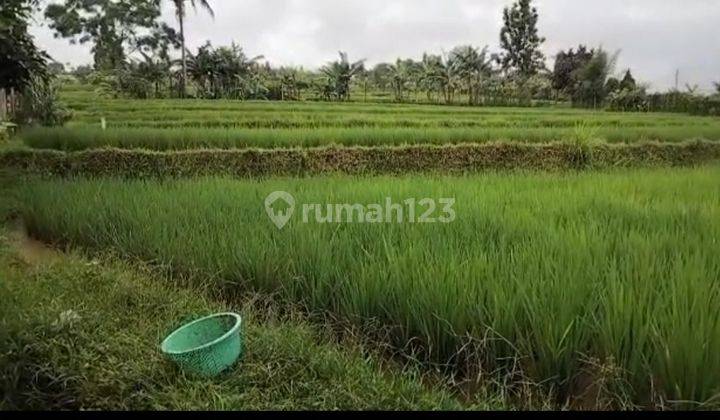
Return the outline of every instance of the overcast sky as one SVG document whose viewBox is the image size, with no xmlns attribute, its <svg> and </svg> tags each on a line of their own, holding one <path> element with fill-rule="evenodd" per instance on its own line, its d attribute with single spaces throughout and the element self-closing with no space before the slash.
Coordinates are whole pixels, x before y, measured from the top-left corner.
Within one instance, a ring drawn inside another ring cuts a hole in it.
<svg viewBox="0 0 720 420">
<path fill-rule="evenodd" d="M 202 10 L 189 12 L 186 27 L 186 37 L 191 50 L 208 40 L 217 46 L 235 41 L 250 55 L 264 55 L 272 64 L 295 65 L 315 68 L 336 57 L 338 50 L 348 51 L 351 59 L 366 58 L 369 64 L 393 60 L 398 56 L 419 58 L 423 51 L 440 53 L 460 44 L 486 45 L 497 51 L 502 9 L 512 0 L 209 0 L 216 13 L 214 21 Z M 675 70 L 680 69 L 680 86 L 688 83 L 709 91 L 713 81 L 720 81 L 720 0 L 536 0 L 540 15 L 539 31 L 547 40 L 542 49 L 550 58 L 560 50 L 582 43 L 592 46 L 601 46 L 610 51 L 620 50 L 617 73 L 630 66 L 637 79 L 649 84 L 652 90 L 674 86 Z M 65 39 L 54 39 L 48 27 L 40 21 L 31 29 L 38 41 L 58 62 L 78 64 L 90 62 L 89 46 L 70 45 Z M 171 1 L 166 0 L 163 15 L 166 21 L 174 23 Z"/>
</svg>

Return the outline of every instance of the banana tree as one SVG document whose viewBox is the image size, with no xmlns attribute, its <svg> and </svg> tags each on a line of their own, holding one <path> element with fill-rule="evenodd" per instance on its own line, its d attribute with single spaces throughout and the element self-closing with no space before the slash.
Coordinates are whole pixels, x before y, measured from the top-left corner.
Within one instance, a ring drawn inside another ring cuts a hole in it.
<svg viewBox="0 0 720 420">
<path fill-rule="evenodd" d="M 391 85 L 397 102 L 402 102 L 404 99 L 404 95 L 405 91 L 408 87 L 409 81 L 409 75 L 406 66 L 402 60 L 398 59 L 395 64 L 390 65 Z"/>
<path fill-rule="evenodd" d="M 348 100 L 350 96 L 350 84 L 353 78 L 364 70 L 364 59 L 351 63 L 348 59 L 347 53 L 343 52 L 339 52 L 340 60 L 329 63 L 320 70 L 327 77 L 328 85 L 332 87 L 333 96 L 337 100 L 341 101 Z"/>
<path fill-rule="evenodd" d="M 209 98 L 226 98 L 243 99 L 249 96 L 262 96 L 257 84 L 258 62 L 263 56 L 248 57 L 239 46 L 234 44 L 229 47 L 220 47 L 215 50 L 209 42 L 198 49 L 196 54 L 188 53 L 188 74 L 197 86 L 198 96 Z"/>
<path fill-rule="evenodd" d="M 442 57 L 437 55 L 423 54 L 423 58 L 420 64 L 419 83 L 420 87 L 426 91 L 428 101 L 433 101 L 433 92 L 443 93 L 443 79 L 444 65 Z"/>
<path fill-rule="evenodd" d="M 214 83 L 217 79 L 217 69 L 218 67 L 212 46 L 209 42 L 198 48 L 197 54 L 187 53 L 187 73 L 194 82 L 197 89 L 197 96 L 205 98 L 212 97 L 215 91 Z M 180 73 L 181 84 L 185 84 L 182 80 L 187 77 Z"/>
<path fill-rule="evenodd" d="M 471 45 L 455 47 L 450 53 L 449 60 L 451 64 L 453 72 L 462 83 L 468 95 L 468 103 L 471 105 L 479 103 L 481 89 L 483 80 L 492 74 L 492 61 L 488 53 L 488 48 L 479 49 L 472 46 Z"/>
<path fill-rule="evenodd" d="M 168 78 L 168 74 L 170 74 L 170 62 L 162 57 L 151 56 L 141 51 L 140 53 L 144 60 L 137 62 L 136 69 L 137 73 L 145 78 L 154 87 L 154 97 L 157 98 L 161 97 L 161 87 Z"/>
</svg>

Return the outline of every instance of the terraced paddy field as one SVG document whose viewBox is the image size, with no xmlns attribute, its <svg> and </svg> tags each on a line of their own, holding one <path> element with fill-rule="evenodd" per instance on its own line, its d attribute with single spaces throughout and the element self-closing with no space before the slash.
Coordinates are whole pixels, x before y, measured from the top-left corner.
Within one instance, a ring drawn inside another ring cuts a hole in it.
<svg viewBox="0 0 720 420">
<path fill-rule="evenodd" d="M 385 372 L 401 382 L 374 382 L 376 364 L 354 385 L 336 369 L 331 375 L 351 397 L 336 403 L 342 407 L 375 407 L 350 400 L 397 386 L 397 399 L 384 400 L 381 407 L 422 407 L 719 408 L 720 341 L 720 119 L 671 114 L 612 113 L 565 108 L 475 108 L 456 106 L 353 103 L 200 101 L 103 99 L 86 86 L 62 93 L 75 115 L 64 128 L 25 128 L 13 146 L 0 151 L 0 166 L 9 173 L 0 212 L 22 220 L 35 239 L 92 255 L 108 253 L 123 260 L 159 268 L 165 281 L 210 291 L 230 302 L 241 294 L 271 295 L 275 305 L 298 306 L 310 325 L 332 331 L 321 346 L 342 347 L 333 331 L 349 326 L 399 360 L 410 360 L 454 385 L 431 390 L 427 400 L 406 403 L 405 395 L 428 387 L 424 375 L 407 377 L 403 370 Z M 323 204 L 403 203 L 405 214 L 423 214 L 422 199 L 453 199 L 453 221 L 428 223 L 328 221 Z M 264 199 L 274 191 L 287 191 L 298 204 L 293 218 L 281 230 L 269 220 Z M 336 402 L 280 392 L 288 407 L 327 406 Z M 51 359 L 72 374 L 83 376 L 63 358 Z M 317 204 L 319 210 L 303 222 L 304 204 Z M 272 400 L 246 400 L 246 406 L 270 406 Z M 158 405 L 177 408 L 163 394 Z M 362 361 L 353 355 L 348 364 L 361 369 Z M 81 285 L 63 282 L 68 291 Z"/>
<path fill-rule="evenodd" d="M 717 118 L 697 117 L 678 114 L 620 113 L 580 110 L 563 107 L 529 108 L 508 108 L 356 103 L 211 101 L 207 100 L 150 100 L 144 101 L 103 99 L 89 91 L 68 91 L 64 96 L 75 115 L 66 128 L 25 130 L 22 134 L 23 141 L 30 147 L 72 151 L 100 147 L 137 148 L 156 150 L 177 150 L 193 148 L 264 148 L 315 147 L 332 145 L 364 146 L 438 145 L 463 143 L 514 142 L 542 143 L 572 140 L 580 136 L 613 143 L 629 143 L 650 141 L 675 142 L 698 139 L 720 140 L 720 122 Z M 101 118 L 106 120 L 106 130 L 101 129 Z"/>
</svg>

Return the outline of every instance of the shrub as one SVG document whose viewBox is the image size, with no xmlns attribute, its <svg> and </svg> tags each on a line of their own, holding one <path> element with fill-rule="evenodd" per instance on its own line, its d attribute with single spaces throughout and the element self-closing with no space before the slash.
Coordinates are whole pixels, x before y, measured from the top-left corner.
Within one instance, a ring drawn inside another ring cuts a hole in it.
<svg viewBox="0 0 720 420">
<path fill-rule="evenodd" d="M 647 96 L 643 88 L 626 89 L 617 90 L 610 93 L 607 99 L 608 105 L 608 109 L 614 111 L 623 111 L 627 112 L 632 111 L 649 111 L 649 106 Z"/>
<path fill-rule="evenodd" d="M 16 127 L 16 125 L 12 123 L 6 122 L 0 122 L 0 143 L 2 143 L 8 141 L 12 132 Z"/>
<path fill-rule="evenodd" d="M 704 116 L 720 116 L 720 97 L 716 96 L 702 96 L 675 91 L 664 93 L 659 93 L 648 95 L 648 110 L 658 112 L 681 112 Z"/>
<path fill-rule="evenodd" d="M 71 112 L 60 103 L 57 96 L 58 90 L 57 86 L 54 82 L 41 79 L 36 77 L 32 79 L 31 83 L 24 89 L 20 109 L 15 118 L 22 124 L 37 124 L 45 126 L 62 126 L 71 116 Z"/>
</svg>

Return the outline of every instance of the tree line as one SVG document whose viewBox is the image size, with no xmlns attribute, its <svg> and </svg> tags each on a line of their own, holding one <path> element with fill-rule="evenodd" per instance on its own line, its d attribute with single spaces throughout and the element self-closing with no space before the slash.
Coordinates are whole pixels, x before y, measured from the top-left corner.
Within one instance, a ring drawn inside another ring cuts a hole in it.
<svg viewBox="0 0 720 420">
<path fill-rule="evenodd" d="M 399 58 L 394 62 L 367 66 L 364 60 L 351 60 L 344 51 L 333 61 L 314 71 L 301 68 L 273 66 L 261 56 L 249 57 L 239 45 L 214 46 L 208 42 L 193 51 L 186 48 L 185 27 L 187 9 L 199 7 L 214 17 L 214 9 L 207 0 L 56 0 L 41 10 L 56 36 L 69 39 L 71 43 L 91 44 L 93 66 L 83 66 L 67 71 L 35 46 L 27 33 L 29 10 L 41 7 L 38 0 L 5 0 L 2 11 L 3 19 L 15 19 L 13 34 L 2 32 L 2 49 L 10 50 L 2 56 L 17 56 L 16 67 L 3 65 L 0 82 L 3 86 L 24 85 L 15 79 L 29 79 L 23 73 L 32 73 L 46 80 L 55 73 L 69 72 L 81 80 L 92 83 L 107 95 L 137 98 L 175 98 L 299 100 L 308 99 L 343 101 L 360 99 L 478 105 L 506 105 L 527 106 L 544 102 L 569 101 L 575 106 L 630 111 L 673 111 L 713 114 L 720 113 L 719 97 L 699 95 L 691 86 L 684 93 L 676 89 L 663 94 L 648 94 L 645 87 L 636 81 L 629 68 L 621 78 L 613 77 L 617 55 L 582 45 L 557 53 L 553 68 L 548 68 L 541 47 L 545 40 L 538 32 L 539 13 L 532 0 L 516 0 L 503 10 L 498 53 L 491 53 L 488 46 L 459 45 L 447 52 L 423 54 L 421 59 Z M 177 27 L 160 20 L 163 5 L 174 7 Z"/>
<path fill-rule="evenodd" d="M 462 99 L 471 105 L 514 103 L 527 105 L 534 99 L 553 99 L 548 74 L 540 47 L 544 40 L 537 32 L 538 13 L 529 0 L 519 0 L 503 12 L 504 26 L 500 34 L 501 54 L 489 54 L 488 47 L 458 46 L 446 54 L 424 54 L 422 60 L 400 59 L 393 63 L 382 63 L 368 69 L 364 60 L 351 61 L 345 52 L 340 52 L 338 60 L 328 63 L 316 72 L 298 68 L 276 67 L 260 62 L 260 57 L 249 58 L 238 45 L 214 47 L 209 42 L 192 52 L 185 48 L 184 22 L 186 6 L 196 7 L 195 0 L 171 0 L 177 16 L 178 30 L 159 20 L 162 0 L 130 0 L 119 3 L 111 0 L 97 0 L 81 2 L 66 0 L 47 6 L 45 14 L 57 36 L 68 38 L 73 42 L 91 43 L 94 62 L 92 68 L 83 67 L 75 70 L 74 74 L 102 86 L 106 92 L 139 98 L 162 97 L 181 97 L 294 100 L 306 98 L 341 101 L 350 100 L 351 93 L 360 91 L 365 99 L 369 92 L 387 94 L 395 101 L 402 102 L 424 96 L 428 102 L 456 103 Z M 209 3 L 205 0 L 196 2 L 212 15 L 214 11 Z M 170 52 L 173 48 L 181 51 L 180 60 L 172 59 Z"/>
</svg>

